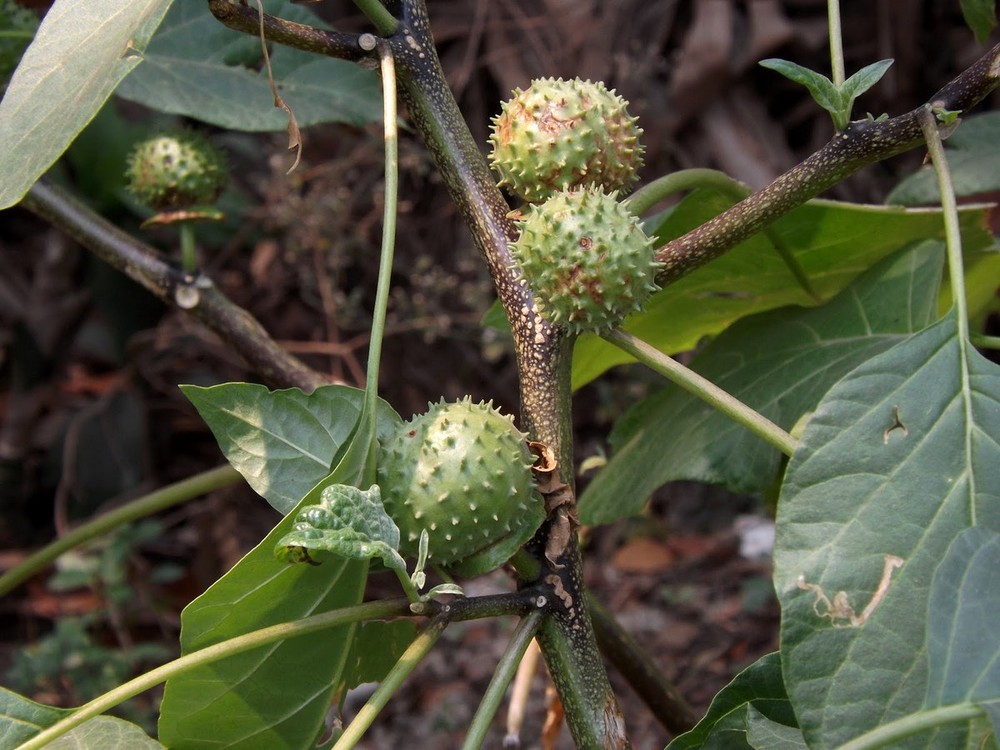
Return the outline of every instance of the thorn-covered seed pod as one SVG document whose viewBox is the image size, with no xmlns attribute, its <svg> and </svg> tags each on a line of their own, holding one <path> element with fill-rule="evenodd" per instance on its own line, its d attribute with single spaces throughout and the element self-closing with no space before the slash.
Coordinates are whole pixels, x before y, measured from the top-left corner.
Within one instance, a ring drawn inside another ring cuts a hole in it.
<svg viewBox="0 0 1000 750">
<path fill-rule="evenodd" d="M 515 89 L 512 99 L 502 104 L 500 114 L 493 119 L 491 163 L 501 177 L 500 184 L 531 203 L 541 202 L 556 192 L 578 187 L 603 187 L 606 191 L 630 189 L 642 164 L 642 148 L 638 141 L 642 131 L 627 110 L 627 102 L 600 82 L 545 78 L 536 80 L 525 90 Z"/>
<path fill-rule="evenodd" d="M 426 530 L 429 536 L 429 561 L 464 576 L 480 575 L 502 565 L 534 533 L 544 519 L 544 503 L 535 489 L 532 467 L 533 459 L 523 433 L 490 403 L 475 404 L 469 398 L 453 403 L 440 402 L 399 427 L 380 449 L 378 476 L 385 508 L 400 530 L 400 552 L 416 558 L 421 531 Z"/>
<path fill-rule="evenodd" d="M 518 224 L 521 234 L 511 250 L 524 281 L 534 294 L 539 313 L 552 323 L 565 326 L 575 332 L 606 330 L 616 325 L 629 314 L 638 310 L 657 287 L 653 279 L 657 268 L 651 239 L 646 236 L 635 217 L 617 200 L 614 193 L 608 194 L 599 189 L 584 189 L 558 193 L 540 205 L 530 207 Z"/>
</svg>

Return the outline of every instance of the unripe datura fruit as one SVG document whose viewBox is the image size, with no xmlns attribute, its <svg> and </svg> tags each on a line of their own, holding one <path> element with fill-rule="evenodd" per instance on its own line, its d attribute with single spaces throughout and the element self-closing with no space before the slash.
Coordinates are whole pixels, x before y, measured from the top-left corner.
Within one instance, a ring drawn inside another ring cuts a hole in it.
<svg viewBox="0 0 1000 750">
<path fill-rule="evenodd" d="M 534 293 L 539 314 L 550 322 L 568 327 L 571 332 L 608 330 L 640 307 L 657 287 L 653 280 L 657 267 L 652 240 L 645 235 L 636 217 L 611 194 L 598 189 L 584 189 L 559 193 L 537 206 L 531 206 L 517 223 L 521 233 L 511 252 L 522 275 L 522 280 Z"/>
<path fill-rule="evenodd" d="M 430 405 L 429 411 L 400 426 L 380 448 L 378 476 L 386 511 L 400 529 L 400 553 L 415 558 L 422 529 L 429 534 L 429 560 L 459 575 L 472 576 L 491 571 L 507 561 L 544 521 L 544 502 L 535 490 L 531 455 L 524 436 L 509 418 L 487 403 L 475 404 L 469 398 L 456 402 Z"/>
<path fill-rule="evenodd" d="M 642 163 L 642 148 L 638 141 L 642 131 L 627 111 L 627 102 L 600 82 L 544 78 L 533 81 L 527 90 L 514 89 L 513 98 L 501 105 L 501 112 L 493 121 L 491 162 L 501 177 L 500 186 L 505 186 L 528 202 L 540 202 L 557 192 L 575 187 L 600 186 L 609 191 L 627 191 L 637 177 L 637 171 Z"/>
<path fill-rule="evenodd" d="M 220 151 L 203 135 L 189 130 L 176 133 L 158 135 L 138 143 L 131 153 L 126 171 L 126 177 L 129 189 L 140 202 L 157 211 L 164 211 L 194 207 L 213 203 L 223 190 L 227 179 L 227 170 L 225 160 Z"/>
</svg>

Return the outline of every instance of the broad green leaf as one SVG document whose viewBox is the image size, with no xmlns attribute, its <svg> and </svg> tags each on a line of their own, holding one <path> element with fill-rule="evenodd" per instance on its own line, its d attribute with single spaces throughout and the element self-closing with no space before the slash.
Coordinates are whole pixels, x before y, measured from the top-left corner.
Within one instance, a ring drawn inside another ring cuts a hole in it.
<svg viewBox="0 0 1000 750">
<path fill-rule="evenodd" d="M 1000 736 L 1000 701 L 989 701 L 980 704 L 986 711 L 990 721 L 994 740 L 994 744 L 996 744 L 996 738 Z"/>
<path fill-rule="evenodd" d="M 227 28 L 213 17 L 206 2 L 179 2 L 174 5 L 145 54 L 146 62 L 122 83 L 117 95 L 157 110 L 190 117 L 230 129 L 250 131 L 283 131 L 288 125 L 286 113 L 275 107 L 265 68 L 260 64 L 262 55 L 259 39 Z M 381 118 L 381 93 L 377 75 L 352 63 L 276 45 L 271 53 L 272 71 L 283 98 L 292 109 L 300 128 L 328 121 L 361 125 Z M 321 28 L 328 28 L 311 10 L 284 0 L 271 0 L 263 4 L 266 12 L 279 17 Z"/>
<path fill-rule="evenodd" d="M 788 431 L 815 406 L 828 389 L 851 369 L 934 321 L 943 260 L 941 243 L 930 241 L 880 262 L 824 306 L 816 308 L 787 307 L 741 320 L 704 348 L 693 360 L 690 367 Z M 667 481 L 686 479 L 722 484 L 737 492 L 761 491 L 771 485 L 780 469 L 781 455 L 776 449 L 681 388 L 670 384 L 632 407 L 617 423 L 610 438 L 615 452 L 581 496 L 579 510 L 583 523 L 605 523 L 639 512 L 649 495 Z"/>
<path fill-rule="evenodd" d="M 163 750 L 165 746 L 150 737 L 139 726 L 118 718 L 103 716 L 89 720 L 46 746 L 47 750 L 104 750 L 126 748 L 130 750 Z"/>
<path fill-rule="evenodd" d="M 753 705 L 749 705 L 747 709 L 746 726 L 746 735 L 748 743 L 755 750 L 806 750 L 807 746 L 800 730 L 795 726 L 787 726 L 771 720 L 764 716 Z"/>
<path fill-rule="evenodd" d="M 0 750 L 10 750 L 71 713 L 72 709 L 57 708 L 38 703 L 0 686 Z"/>
<path fill-rule="evenodd" d="M 75 137 L 94 116 L 122 79 L 142 61 L 146 46 L 173 0 L 57 0 L 51 6 L 13 76 L 0 107 L 0 210 L 19 202 L 29 188 L 64 152 Z"/>
<path fill-rule="evenodd" d="M 364 392 L 347 386 L 322 386 L 309 395 L 297 389 L 271 391 L 261 385 L 246 383 L 226 383 L 210 387 L 181 386 L 182 390 L 211 429 L 225 456 L 244 477 L 252 488 L 281 513 L 288 513 L 310 489 L 331 472 L 333 459 L 339 449 L 351 435 L 363 406 Z M 377 429 L 379 436 L 388 435 L 402 420 L 386 402 L 379 401 Z"/>
<path fill-rule="evenodd" d="M 833 116 L 838 128 L 842 128 L 846 123 L 846 119 L 841 121 L 842 116 L 849 113 L 850 107 L 843 94 L 828 77 L 790 61 L 776 58 L 770 58 L 759 62 L 760 66 L 777 72 L 789 79 L 806 87 L 815 101 Z"/>
<path fill-rule="evenodd" d="M 786 727 L 796 728 L 795 716 L 785 691 L 779 654 L 773 653 L 763 657 L 745 669 L 715 696 L 706 714 L 693 729 L 675 738 L 668 746 L 667 750 L 693 750 L 697 748 L 718 747 L 722 749 L 750 747 L 746 739 L 748 711 L 751 707 L 767 721 Z"/>
<path fill-rule="evenodd" d="M 832 748 L 879 725 L 920 710 L 928 693 L 930 676 L 927 634 L 934 573 L 956 538 L 970 527 L 1000 528 L 1000 370 L 960 339 L 954 310 L 944 319 L 857 368 L 831 389 L 812 416 L 788 468 L 778 507 L 774 578 L 783 613 L 781 630 L 783 675 L 800 724 L 811 748 Z M 979 735 L 973 725 L 943 727 L 906 745 L 923 748 L 964 747 Z"/>
<path fill-rule="evenodd" d="M 161 705 L 159 736 L 168 746 L 275 750 L 304 748 L 315 742 L 334 693 L 341 687 L 355 628 L 350 625 L 281 642 L 193 670 L 169 681 Z M 341 438 L 347 445 L 331 439 L 324 457 L 316 456 L 329 467 L 339 455 L 335 469 L 307 493 L 292 513 L 288 514 L 265 539 L 182 613 L 181 643 L 184 654 L 262 627 L 359 603 L 363 594 L 368 566 L 366 562 L 338 559 L 320 566 L 292 565 L 275 559 L 274 546 L 290 532 L 300 509 L 320 502 L 323 489 L 331 485 L 369 483 L 374 479 L 372 420 L 360 420 L 366 423 L 357 435 L 352 425 Z M 355 413 L 349 416 L 338 410 L 338 420 L 359 422 L 363 393 L 354 390 Z M 292 391 L 280 391 L 272 395 L 280 406 L 272 411 L 280 415 L 282 400 Z M 276 421 L 282 434 L 298 434 L 294 428 Z M 293 409 L 285 413 L 289 422 L 303 417 Z M 354 389 L 337 389 L 342 396 Z"/>
<path fill-rule="evenodd" d="M 67 750 L 105 750 L 109 748 L 134 748 L 138 750 L 151 750 L 164 747 L 148 736 L 140 727 L 118 718 L 101 716 L 89 720 L 47 745 L 48 748 Z M 27 740 L 71 714 L 75 709 L 56 708 L 38 703 L 0 686 L 0 750 L 12 750 Z"/>
<path fill-rule="evenodd" d="M 893 63 L 893 59 L 885 59 L 866 66 L 847 78 L 842 84 L 841 93 L 845 100 L 847 108 L 847 114 L 849 115 L 855 99 L 867 91 L 878 82 Z"/>
<path fill-rule="evenodd" d="M 931 708 L 970 701 L 1000 701 L 1000 587 L 997 583 L 997 575 L 1000 570 L 1000 534 L 983 527 L 974 527 L 966 530 L 957 537 L 934 573 L 931 589 L 928 616 L 928 652 L 929 666 L 928 689 L 924 707 Z"/>
<path fill-rule="evenodd" d="M 170 747 L 201 748 L 228 747 L 267 750 L 298 749 L 313 743 L 343 672 L 354 626 L 341 626 L 324 632 L 299 637 L 247 652 L 186 673 L 167 681 L 159 723 L 159 738 Z M 274 559 L 274 545 L 291 530 L 292 517 L 285 517 L 261 543 L 182 612 L 181 651 L 188 653 L 253 630 L 356 604 L 363 593 L 367 564 L 358 561 L 332 560 L 322 566 L 292 565 Z M 302 501 L 303 506 L 315 500 L 311 493 Z"/>
<path fill-rule="evenodd" d="M 1000 112 L 988 112 L 963 118 L 958 128 L 945 142 L 945 151 L 955 191 L 958 196 L 971 196 L 1000 190 Z M 929 164 L 903 180 L 888 196 L 887 203 L 901 205 L 935 205 L 940 203 L 940 195 L 935 171 Z"/>
<path fill-rule="evenodd" d="M 320 503 L 302 508 L 296 515 L 292 531 L 279 540 L 275 552 L 278 559 L 293 562 L 320 561 L 310 552 L 325 551 L 342 558 L 367 561 L 379 557 L 385 568 L 406 571 L 405 562 L 397 551 L 400 539 L 399 529 L 384 509 L 378 485 L 373 485 L 367 490 L 345 485 L 334 485 L 323 488 Z"/>
<path fill-rule="evenodd" d="M 961 0 L 961 6 L 966 23 L 973 31 L 977 40 L 981 43 L 985 42 L 996 25 L 996 17 L 995 0 Z"/>
<path fill-rule="evenodd" d="M 627 319 L 624 328 L 668 355 L 693 349 L 703 337 L 716 335 L 737 320 L 748 315 L 788 305 L 814 306 L 818 302 L 802 289 L 763 232 L 738 245 L 726 254 L 652 296 L 644 311 Z M 944 236 L 940 210 L 856 205 L 816 199 L 777 220 L 771 230 L 798 261 L 822 301 L 827 301 L 863 272 L 883 258 L 915 242 Z M 715 191 L 701 190 L 689 194 L 654 232 L 660 243 L 679 236 L 728 208 L 733 202 Z M 576 344 L 573 367 L 573 387 L 580 387 L 614 365 L 632 361 L 630 357 L 598 337 L 585 334 Z M 985 209 L 981 206 L 961 209 L 963 245 L 969 256 L 995 244 L 985 225 Z"/>
<path fill-rule="evenodd" d="M 387 622 L 377 621 L 360 623 L 356 631 L 351 654 L 349 655 L 344 677 L 344 689 L 348 690 L 363 683 L 381 681 L 417 635 L 417 624 L 413 620 L 400 619 Z"/>
</svg>

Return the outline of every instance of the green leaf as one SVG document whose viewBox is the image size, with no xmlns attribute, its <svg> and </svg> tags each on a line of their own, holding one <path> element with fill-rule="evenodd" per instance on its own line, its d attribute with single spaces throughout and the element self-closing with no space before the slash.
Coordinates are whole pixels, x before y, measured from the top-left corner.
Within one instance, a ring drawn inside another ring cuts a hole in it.
<svg viewBox="0 0 1000 750">
<path fill-rule="evenodd" d="M 927 631 L 934 573 L 955 540 L 969 527 L 1000 528 L 1000 370 L 960 339 L 954 310 L 942 320 L 855 369 L 829 392 L 812 416 L 787 471 L 778 508 L 774 579 L 783 612 L 781 631 L 783 675 L 800 724 L 811 748 L 832 748 L 881 724 L 921 710 L 930 685 Z M 906 747 L 966 747 L 977 728 L 955 724 L 911 741 Z"/>
<path fill-rule="evenodd" d="M 134 748 L 138 750 L 151 750 L 164 747 L 148 736 L 140 727 L 118 718 L 101 716 L 91 719 L 49 744 L 48 748 L 70 750 L 105 750 L 109 748 Z M 0 687 L 0 750 L 12 750 L 35 735 L 72 713 L 74 709 L 56 708 L 37 703 L 21 695 Z"/>
<path fill-rule="evenodd" d="M 771 720 L 764 716 L 753 705 L 749 705 L 747 709 L 746 726 L 746 734 L 749 745 L 756 750 L 806 750 L 807 746 L 800 730 L 797 726 L 787 726 Z"/>
<path fill-rule="evenodd" d="M 829 78 L 817 72 L 787 60 L 771 58 L 758 62 L 761 66 L 775 71 L 789 79 L 806 87 L 815 101 L 824 109 L 831 114 L 838 129 L 846 126 L 850 110 L 850 103 Z"/>
<path fill-rule="evenodd" d="M 989 112 L 963 118 L 959 127 L 945 142 L 946 157 L 957 196 L 972 196 L 1000 190 L 1000 116 L 1000 112 Z M 902 205 L 931 205 L 940 203 L 940 195 L 934 168 L 928 165 L 901 181 L 886 199 L 888 203 Z"/>
<path fill-rule="evenodd" d="M 87 721 L 46 746 L 47 750 L 107 750 L 111 748 L 127 748 L 131 750 L 163 750 L 165 746 L 150 737 L 139 726 L 115 717 L 100 716 Z"/>
<path fill-rule="evenodd" d="M 788 307 L 741 320 L 708 345 L 691 361 L 691 368 L 787 430 L 791 430 L 802 416 L 813 409 L 830 387 L 851 369 L 934 321 L 944 253 L 940 242 L 930 241 L 881 262 L 824 306 L 814 308 Z M 616 452 L 579 498 L 580 519 L 587 524 L 605 523 L 639 512 L 649 495 L 667 481 L 686 479 L 722 484 L 736 492 L 758 492 L 772 485 L 782 461 L 778 451 L 702 401 L 673 384 L 634 405 L 617 423 L 610 438 Z"/>
<path fill-rule="evenodd" d="M 364 683 L 382 681 L 417 635 L 417 625 L 413 620 L 400 619 L 389 622 L 367 622 L 359 624 L 356 632 L 344 677 L 344 689 L 350 689 Z"/>
<path fill-rule="evenodd" d="M 973 31 L 978 42 L 985 43 L 996 24 L 995 0 L 961 0 L 961 6 L 966 23 Z"/>
<path fill-rule="evenodd" d="M 399 529 L 384 509 L 378 485 L 372 485 L 367 491 L 345 485 L 333 485 L 322 489 L 320 503 L 302 508 L 297 514 L 291 532 L 278 541 L 275 552 L 278 559 L 293 562 L 303 562 L 315 558 L 307 552 L 326 551 L 342 558 L 367 561 L 379 557 L 385 568 L 405 571 L 405 562 L 397 551 L 400 538 Z"/>
<path fill-rule="evenodd" d="M 693 349 L 703 337 L 715 335 L 742 317 L 791 304 L 813 306 L 817 303 L 798 283 L 763 232 L 738 245 L 726 254 L 652 296 L 644 312 L 627 318 L 624 328 L 668 355 Z M 940 210 L 868 206 L 816 200 L 781 217 L 771 229 L 796 258 L 823 302 L 829 300 L 867 268 L 913 242 L 944 237 Z M 684 234 L 732 205 L 732 201 L 714 190 L 693 191 L 653 232 L 660 243 Z M 573 387 L 580 387 L 614 365 L 632 361 L 628 355 L 598 337 L 585 334 L 576 344 L 573 367 Z M 986 228 L 983 206 L 961 208 L 963 246 L 969 255 L 995 244 Z"/>
<path fill-rule="evenodd" d="M 0 686 L 0 750 L 11 750 L 71 713 L 72 709 L 57 708 L 38 703 Z"/>
<path fill-rule="evenodd" d="M 281 131 L 287 127 L 287 115 L 275 106 L 265 70 L 261 64 L 260 39 L 228 29 L 213 17 L 206 2 L 176 2 L 146 52 L 146 62 L 122 83 L 118 95 L 157 110 L 190 117 L 229 129 L 249 131 Z M 283 99 L 291 107 L 301 128 L 328 121 L 361 125 L 381 119 L 381 90 L 376 74 L 353 63 L 276 45 L 270 55 L 274 78 Z M 264 2 L 266 13 L 319 28 L 328 28 L 311 10 L 284 0 Z"/>
<path fill-rule="evenodd" d="M 997 574 L 1000 570 L 1000 534 L 982 527 L 973 527 L 964 531 L 954 540 L 935 572 L 931 585 L 928 619 L 928 652 L 929 666 L 928 689 L 924 707 L 932 708 L 970 701 L 1000 701 L 1000 588 L 997 584 Z"/>
<path fill-rule="evenodd" d="M 894 61 L 890 59 L 885 59 L 866 66 L 852 75 L 844 81 L 840 89 L 847 108 L 847 114 L 849 117 L 855 99 L 873 87 L 884 75 Z"/>
<path fill-rule="evenodd" d="M 697 748 L 717 747 L 723 750 L 751 746 L 747 741 L 749 710 L 753 709 L 756 715 L 779 726 L 796 728 L 796 720 L 786 693 L 782 676 L 780 658 L 776 652 L 764 656 L 745 669 L 715 696 L 707 712 L 694 728 L 678 736 L 668 745 L 667 750 L 693 750 Z"/>
<path fill-rule="evenodd" d="M 322 386 L 309 395 L 297 389 L 271 391 L 261 385 L 245 383 L 226 383 L 206 388 L 184 385 L 181 389 L 211 429 L 225 456 L 255 490 L 281 513 L 288 513 L 308 491 L 331 472 L 334 457 L 351 436 L 363 406 L 364 392 L 347 386 Z M 379 436 L 389 435 L 402 420 L 386 402 L 379 401 L 377 428 Z"/>
<path fill-rule="evenodd" d="M 364 392 L 340 388 L 316 399 L 323 406 L 331 394 L 342 403 L 354 403 L 353 414 L 340 407 L 328 423 L 317 425 L 317 412 L 281 407 L 313 400 L 295 391 L 280 391 L 257 399 L 271 419 L 263 421 L 264 432 L 273 425 L 279 446 L 288 446 L 287 436 L 303 437 L 294 423 L 297 419 L 312 423 L 305 432 L 318 440 L 320 452 L 304 461 L 337 464 L 269 534 L 265 539 L 182 613 L 181 651 L 187 653 L 259 628 L 360 603 L 367 575 L 367 562 L 339 559 L 320 566 L 290 565 L 274 558 L 274 546 L 292 530 L 298 511 L 320 502 L 323 490 L 330 485 L 369 483 L 374 479 L 374 423 L 360 414 Z M 159 735 L 167 745 L 189 748 L 238 747 L 249 750 L 294 750 L 314 744 L 334 693 L 342 686 L 355 628 L 354 624 L 288 640 L 201 667 L 168 681 L 161 707 Z M 334 421 L 343 422 L 336 438 L 327 428 Z M 238 425 L 247 415 L 240 413 L 233 422 Z M 399 420 L 392 412 L 384 421 Z M 271 457 L 265 449 L 263 464 Z"/>
<path fill-rule="evenodd" d="M 314 634 L 295 638 L 194 669 L 167 682 L 161 709 L 158 735 L 168 745 L 189 748 L 229 747 L 274 749 L 306 747 L 315 740 L 335 689 L 340 682 L 352 638 L 353 626 L 345 626 Z M 341 559 L 318 567 L 306 565 L 294 566 L 274 559 L 274 545 L 292 529 L 292 516 L 283 519 L 262 542 L 182 612 L 181 646 L 184 654 L 259 628 L 357 604 L 363 593 L 367 564 Z M 302 507 L 317 500 L 318 491 L 303 498 Z"/>
<path fill-rule="evenodd" d="M 122 79 L 141 62 L 143 51 L 173 0 L 89 0 L 85 4 L 75 0 L 56 0 L 48 11 L 33 41 L 26 51 L 0 104 L 0 191 L 0 210 L 19 202 L 29 188 L 64 152 L 75 137 L 94 116 Z"/>
</svg>

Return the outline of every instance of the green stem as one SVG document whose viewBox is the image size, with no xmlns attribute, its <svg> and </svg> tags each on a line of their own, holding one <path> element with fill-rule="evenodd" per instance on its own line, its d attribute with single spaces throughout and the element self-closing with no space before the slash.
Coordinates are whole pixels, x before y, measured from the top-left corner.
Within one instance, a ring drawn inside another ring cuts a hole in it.
<svg viewBox="0 0 1000 750">
<path fill-rule="evenodd" d="M 919 122 L 928 146 L 928 152 L 937 175 L 945 228 L 947 262 L 956 321 L 961 389 L 966 424 L 974 425 L 971 376 L 969 368 L 970 330 L 957 202 L 935 112 L 929 105 L 920 113 Z M 965 455 L 973 455 L 973 430 L 965 430 Z M 977 518 L 976 504 L 971 505 L 971 524 L 975 525 Z M 974 482 L 971 488 L 974 497 L 976 488 Z"/>
<path fill-rule="evenodd" d="M 641 216 L 662 200 L 678 193 L 699 188 L 713 188 L 738 200 L 743 199 L 752 192 L 750 188 L 721 171 L 704 168 L 693 168 L 677 171 L 659 178 L 643 186 L 625 200 L 624 204 L 635 216 Z"/>
<path fill-rule="evenodd" d="M 765 417 L 700 375 L 685 367 L 635 336 L 620 329 L 614 329 L 601 336 L 631 355 L 685 390 L 706 402 L 779 450 L 790 457 L 797 448 L 798 440 Z"/>
<path fill-rule="evenodd" d="M 231 656 L 273 643 L 354 622 L 406 615 L 410 604 L 405 600 L 386 600 L 363 604 L 271 626 L 229 639 L 183 656 L 125 683 L 79 708 L 70 715 L 54 724 L 19 746 L 16 750 L 38 750 L 87 720 L 103 713 L 126 700 L 171 678 L 191 670 Z"/>
<path fill-rule="evenodd" d="M 839 0 L 828 0 L 828 21 L 831 59 L 831 79 L 834 86 L 840 87 L 846 79 L 842 39 L 842 29 Z"/>
<path fill-rule="evenodd" d="M 878 727 L 840 746 L 837 750 L 872 750 L 885 747 L 920 732 L 930 730 L 946 724 L 983 718 L 986 712 L 982 707 L 969 703 L 963 703 L 925 710 L 906 716 Z"/>
<path fill-rule="evenodd" d="M 385 151 L 383 226 L 376 300 L 374 308 L 366 375 L 365 412 L 371 420 L 375 420 L 380 360 L 390 289 L 397 220 L 398 188 L 398 142 L 396 80 L 394 60 L 391 48 L 386 43 L 378 43 L 382 80 L 383 94 L 384 147 Z"/>
<path fill-rule="evenodd" d="M 94 538 L 112 531 L 124 525 L 238 481 L 241 477 L 237 471 L 227 464 L 195 475 L 132 501 L 125 505 L 91 520 L 32 554 L 0 577 L 0 596 L 4 595 L 23 582 L 29 579 L 66 552 Z"/>
<path fill-rule="evenodd" d="M 393 35 L 399 26 L 399 22 L 382 4 L 379 0 L 354 0 L 354 4 L 369 18 L 383 36 Z"/>
<path fill-rule="evenodd" d="M 469 727 L 463 746 L 463 750 L 477 750 L 485 746 L 486 735 L 504 697 L 511 681 L 516 673 L 521 660 L 541 622 L 543 615 L 542 611 L 535 611 L 523 618 L 519 623 L 502 657 L 498 663 L 486 692 Z"/>
<path fill-rule="evenodd" d="M 960 343 L 969 340 L 968 304 L 965 289 L 961 235 L 956 198 L 935 115 L 930 108 L 925 108 L 919 119 L 920 125 L 926 139 L 929 154 L 937 175 L 945 228 L 945 235 L 949 277 L 958 323 Z"/>
<path fill-rule="evenodd" d="M 443 632 L 449 621 L 446 613 L 433 618 L 426 627 L 409 646 L 368 700 L 334 745 L 332 750 L 344 750 L 355 747 L 380 712 L 406 679 L 429 652 Z"/>
<path fill-rule="evenodd" d="M 974 346 L 987 349 L 1000 350 L 1000 337 L 994 336 L 989 336 L 981 334 L 971 334 L 970 339 Z"/>
<path fill-rule="evenodd" d="M 184 272 L 188 274 L 195 274 L 198 269 L 198 262 L 195 243 L 195 231 L 192 222 L 182 222 L 179 227 L 180 233 L 181 265 Z"/>
<path fill-rule="evenodd" d="M 679 171 L 657 179 L 641 188 L 632 196 L 626 200 L 625 204 L 634 215 L 640 216 L 661 200 L 676 193 L 697 188 L 715 189 L 737 202 L 744 199 L 753 192 L 749 187 L 720 171 L 700 168 Z M 800 286 L 816 302 L 820 304 L 823 300 L 813 286 L 804 269 L 782 238 L 772 227 L 768 226 L 764 230 L 765 235 Z"/>
</svg>

